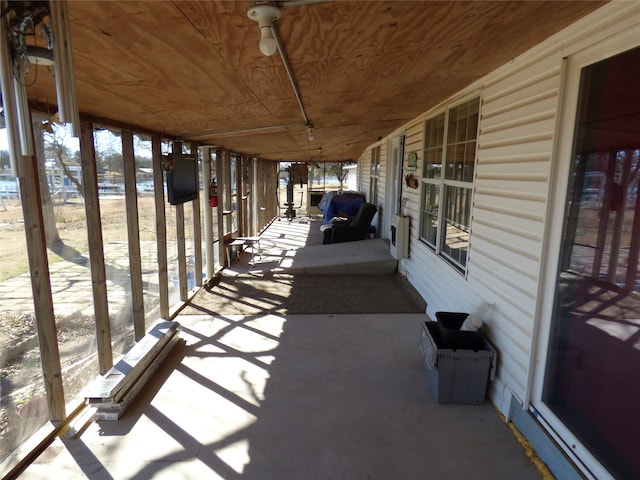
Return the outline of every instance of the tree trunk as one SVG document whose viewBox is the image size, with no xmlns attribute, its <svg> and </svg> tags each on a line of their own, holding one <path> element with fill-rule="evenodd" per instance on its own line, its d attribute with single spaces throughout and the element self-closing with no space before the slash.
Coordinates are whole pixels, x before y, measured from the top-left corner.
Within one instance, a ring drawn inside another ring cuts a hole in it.
<svg viewBox="0 0 640 480">
<path fill-rule="evenodd" d="M 37 160 L 38 172 L 41 194 L 42 208 L 46 241 L 47 247 L 51 248 L 58 245 L 62 242 L 57 228 L 55 212 L 47 177 L 45 165 L 46 162 L 44 150 L 44 140 L 39 121 L 33 121 L 33 132 L 36 156 Z"/>
<path fill-rule="evenodd" d="M 57 159 L 58 165 L 60 165 L 62 169 L 64 174 L 69 180 L 76 188 L 79 195 L 84 199 L 84 192 L 83 187 L 81 183 L 73 174 L 63 159 L 62 155 L 58 155 Z"/>
</svg>

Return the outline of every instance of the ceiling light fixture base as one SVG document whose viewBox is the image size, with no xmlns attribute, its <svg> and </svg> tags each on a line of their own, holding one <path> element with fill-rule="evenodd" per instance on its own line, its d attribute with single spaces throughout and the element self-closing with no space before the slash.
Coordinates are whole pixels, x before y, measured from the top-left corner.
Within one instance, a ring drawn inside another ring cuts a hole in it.
<svg viewBox="0 0 640 480">
<path fill-rule="evenodd" d="M 274 21 L 280 17 L 281 13 L 279 8 L 273 5 L 264 4 L 252 7 L 248 10 L 247 15 L 250 19 L 258 22 L 261 33 L 261 38 L 259 42 L 260 51 L 266 56 L 270 56 L 274 54 L 277 48 L 277 44 L 272 31 Z"/>
</svg>

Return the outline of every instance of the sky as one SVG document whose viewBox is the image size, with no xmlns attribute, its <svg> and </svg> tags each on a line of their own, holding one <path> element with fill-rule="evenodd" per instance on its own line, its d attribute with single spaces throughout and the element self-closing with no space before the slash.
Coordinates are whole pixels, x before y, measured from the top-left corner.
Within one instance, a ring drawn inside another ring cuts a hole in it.
<svg viewBox="0 0 640 480">
<path fill-rule="evenodd" d="M 112 151 L 116 151 L 120 150 L 120 137 L 105 129 L 95 130 L 96 149 L 104 151 L 110 150 Z M 69 131 L 65 137 L 65 145 L 72 151 L 78 150 L 78 139 L 71 136 Z M 8 150 L 7 132 L 6 128 L 0 128 L 0 150 Z M 140 151 L 137 149 L 135 154 L 144 157 L 150 157 L 150 152 Z M 58 126 L 57 128 L 62 128 L 62 126 Z"/>
<path fill-rule="evenodd" d="M 0 128 L 0 150 L 8 150 L 7 128 Z M 70 139 L 68 147 L 69 146 L 72 150 L 78 148 L 77 139 L 75 139 L 69 135 L 69 139 Z"/>
</svg>

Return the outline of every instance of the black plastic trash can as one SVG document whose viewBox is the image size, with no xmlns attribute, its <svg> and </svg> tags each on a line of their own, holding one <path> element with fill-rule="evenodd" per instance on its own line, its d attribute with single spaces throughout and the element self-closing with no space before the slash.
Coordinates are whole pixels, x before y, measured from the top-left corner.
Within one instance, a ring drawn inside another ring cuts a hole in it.
<svg viewBox="0 0 640 480">
<path fill-rule="evenodd" d="M 484 342 L 480 331 L 461 331 L 460 328 L 469 315 L 468 313 L 456 312 L 436 312 L 437 325 L 441 336 L 442 347 L 455 350 L 460 349 L 472 350 L 476 351 L 483 348 Z"/>
</svg>

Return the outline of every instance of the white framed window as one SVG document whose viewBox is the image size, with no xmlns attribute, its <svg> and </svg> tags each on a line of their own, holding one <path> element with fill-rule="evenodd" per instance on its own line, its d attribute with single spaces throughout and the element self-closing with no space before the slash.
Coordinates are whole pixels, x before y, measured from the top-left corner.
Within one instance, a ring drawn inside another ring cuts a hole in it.
<svg viewBox="0 0 640 480">
<path fill-rule="evenodd" d="M 422 177 L 421 212 L 419 234 L 420 240 L 462 272 L 466 269 L 469 243 L 471 209 L 478 129 L 479 107 L 480 101 L 478 96 L 461 104 L 451 107 L 426 121 L 424 127 L 424 144 Z"/>
</svg>

